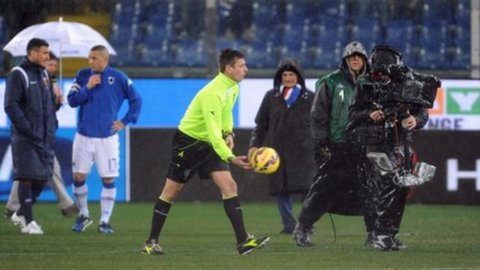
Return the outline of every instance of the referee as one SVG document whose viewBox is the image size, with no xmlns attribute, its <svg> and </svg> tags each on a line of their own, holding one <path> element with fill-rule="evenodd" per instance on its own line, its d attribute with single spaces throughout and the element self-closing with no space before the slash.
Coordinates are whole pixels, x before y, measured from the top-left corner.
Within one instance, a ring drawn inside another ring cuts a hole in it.
<svg viewBox="0 0 480 270">
<path fill-rule="evenodd" d="M 189 179 L 196 174 L 201 178 L 211 178 L 221 191 L 225 212 L 231 223 L 236 236 L 237 250 L 241 255 L 249 253 L 255 249 L 264 246 L 268 241 L 270 237 L 255 238 L 247 233 L 244 225 L 242 210 L 237 192 L 237 185 L 229 170 L 229 163 L 244 169 L 252 169 L 245 156 L 236 156 L 231 152 L 234 146 L 233 123 L 233 117 L 232 110 L 239 94 L 239 88 L 238 83 L 243 80 L 248 70 L 244 56 L 241 52 L 231 49 L 226 49 L 221 52 L 219 60 L 220 72 L 217 76 L 198 92 L 190 104 L 173 138 L 172 157 L 164 187 L 154 207 L 153 212 L 150 234 L 142 250 L 143 254 L 154 255 L 160 255 L 164 253 L 158 242 L 159 236 L 173 202 Z"/>
</svg>

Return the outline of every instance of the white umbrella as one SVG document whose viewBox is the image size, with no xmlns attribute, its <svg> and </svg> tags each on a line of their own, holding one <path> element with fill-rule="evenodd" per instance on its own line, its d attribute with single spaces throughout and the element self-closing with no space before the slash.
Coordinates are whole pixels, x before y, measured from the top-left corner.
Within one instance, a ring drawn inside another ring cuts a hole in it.
<svg viewBox="0 0 480 270">
<path fill-rule="evenodd" d="M 61 16 L 58 22 L 49 22 L 33 25 L 23 30 L 7 43 L 3 50 L 10 52 L 13 56 L 22 56 L 26 55 L 26 48 L 29 41 L 33 38 L 40 38 L 45 40 L 50 44 L 49 49 L 59 57 L 60 61 L 60 80 L 62 80 L 62 58 L 66 57 L 87 58 L 91 48 L 96 45 L 104 45 L 108 50 L 111 55 L 116 55 L 115 51 L 106 39 L 94 29 L 87 25 L 75 22 L 64 22 Z"/>
<path fill-rule="evenodd" d="M 58 57 L 70 57 L 87 58 L 91 48 L 96 45 L 104 45 L 112 55 L 116 55 L 115 51 L 104 37 L 95 30 L 89 26 L 81 23 L 73 22 L 65 22 L 60 17 L 58 22 L 49 22 L 33 25 L 23 30 L 14 37 L 3 49 L 9 52 L 14 56 L 22 56 L 26 55 L 26 46 L 30 39 L 35 38 L 40 38 L 46 40 L 50 46 L 50 50 L 54 52 Z"/>
</svg>

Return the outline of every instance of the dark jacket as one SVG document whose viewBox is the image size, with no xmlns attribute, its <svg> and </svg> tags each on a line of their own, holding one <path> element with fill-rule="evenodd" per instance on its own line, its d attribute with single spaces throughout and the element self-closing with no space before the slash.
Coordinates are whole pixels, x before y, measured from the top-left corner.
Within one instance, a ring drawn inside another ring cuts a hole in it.
<svg viewBox="0 0 480 270">
<path fill-rule="evenodd" d="M 402 142 L 410 142 L 412 131 L 402 128 L 401 121 L 410 114 L 416 118 L 417 125 L 414 129 L 422 129 L 428 120 L 428 112 L 427 108 L 430 107 L 430 103 L 419 99 L 405 100 L 405 89 L 409 88 L 415 90 L 412 92 L 422 92 L 422 87 L 425 83 L 415 78 L 413 72 L 409 70 L 404 81 L 391 80 L 386 83 L 368 78 L 366 78 L 359 83 L 355 98 L 349 110 L 349 119 L 348 132 L 354 141 L 361 144 L 387 144 L 392 145 L 398 142 L 398 138 Z M 385 113 L 386 121 L 391 125 L 385 125 L 384 121 L 375 123 L 369 116 L 371 112 L 381 109 Z"/>
<path fill-rule="evenodd" d="M 21 70 L 17 68 L 13 69 L 7 79 L 4 104 L 5 111 L 11 121 L 11 139 L 13 159 L 13 176 L 14 180 L 25 179 L 46 181 L 51 179 L 53 164 L 53 145 L 55 137 L 56 123 L 55 113 L 53 109 L 52 99 L 49 80 L 47 72 L 40 66 L 25 59 L 20 66 Z M 28 81 L 24 76 L 28 76 Z"/>
<path fill-rule="evenodd" d="M 311 137 L 310 132 L 310 119 L 309 114 L 313 98 L 313 93 L 305 87 L 304 77 L 301 68 L 296 61 L 286 60 L 280 64 L 274 78 L 274 88 L 268 91 L 265 95 L 255 119 L 256 125 L 252 132 L 250 147 L 256 147 L 267 146 L 276 149 L 280 157 L 281 162 L 280 167 L 275 173 L 270 176 L 270 191 L 271 195 L 280 194 L 303 193 L 307 191 L 313 178 L 315 170 Z M 294 103 L 289 108 L 281 93 L 281 89 L 282 80 L 281 76 L 285 68 L 296 73 L 299 81 L 300 94 Z"/>
</svg>

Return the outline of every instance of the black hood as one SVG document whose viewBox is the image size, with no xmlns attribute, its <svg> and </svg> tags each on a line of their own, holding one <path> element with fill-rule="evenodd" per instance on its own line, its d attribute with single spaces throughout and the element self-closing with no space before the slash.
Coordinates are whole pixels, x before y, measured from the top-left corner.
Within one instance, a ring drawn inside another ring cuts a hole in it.
<svg viewBox="0 0 480 270">
<path fill-rule="evenodd" d="M 279 65 L 275 74 L 274 79 L 274 87 L 277 91 L 282 84 L 282 73 L 285 71 L 289 71 L 293 72 L 297 74 L 298 80 L 298 84 L 300 84 L 302 88 L 302 89 L 306 89 L 304 76 L 303 71 L 303 69 L 297 59 L 284 59 Z"/>
<path fill-rule="evenodd" d="M 401 65 L 402 63 L 401 58 L 402 60 L 402 56 L 394 47 L 384 45 L 380 45 L 375 47 L 372 51 L 371 58 L 370 57 L 371 66 L 373 71 L 387 71 L 390 66 L 397 65 Z"/>
</svg>

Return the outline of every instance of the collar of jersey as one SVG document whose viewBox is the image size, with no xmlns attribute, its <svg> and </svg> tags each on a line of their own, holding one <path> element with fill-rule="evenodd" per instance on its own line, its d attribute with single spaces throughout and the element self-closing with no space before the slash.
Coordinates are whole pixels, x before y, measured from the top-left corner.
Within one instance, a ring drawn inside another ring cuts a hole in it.
<svg viewBox="0 0 480 270">
<path fill-rule="evenodd" d="M 222 83 L 224 83 L 228 86 L 226 87 L 231 87 L 237 84 L 237 82 L 227 76 L 221 72 L 220 72 L 218 76 Z"/>
</svg>

